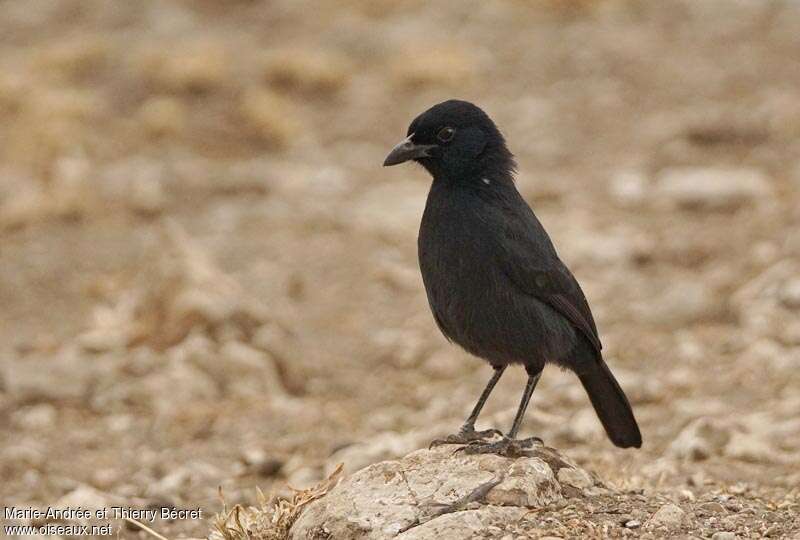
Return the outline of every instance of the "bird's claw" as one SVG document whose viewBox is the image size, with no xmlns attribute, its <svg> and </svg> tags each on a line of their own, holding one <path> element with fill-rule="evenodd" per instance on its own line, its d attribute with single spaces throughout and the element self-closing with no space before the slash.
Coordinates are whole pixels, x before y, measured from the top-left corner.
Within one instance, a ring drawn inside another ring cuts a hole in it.
<svg viewBox="0 0 800 540">
<path fill-rule="evenodd" d="M 442 445 L 455 444 L 465 445 L 482 442 L 485 442 L 486 439 L 498 436 L 502 437 L 503 433 L 496 429 L 490 429 L 477 431 L 473 428 L 467 427 L 462 427 L 458 433 L 449 435 L 444 438 L 436 439 L 429 444 L 429 449 Z"/>
<path fill-rule="evenodd" d="M 481 441 L 472 441 L 465 446 L 457 450 L 456 452 L 462 451 L 467 454 L 494 454 L 506 457 L 518 457 L 526 454 L 524 453 L 535 445 L 544 445 L 543 440 L 538 437 L 532 437 L 524 439 L 512 439 L 504 437 L 498 441 L 491 442 Z"/>
</svg>

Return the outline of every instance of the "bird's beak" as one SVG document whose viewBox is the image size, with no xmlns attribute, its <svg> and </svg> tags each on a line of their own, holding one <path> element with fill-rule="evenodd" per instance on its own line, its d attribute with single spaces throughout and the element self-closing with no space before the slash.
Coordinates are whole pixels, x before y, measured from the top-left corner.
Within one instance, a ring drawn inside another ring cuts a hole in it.
<svg viewBox="0 0 800 540">
<path fill-rule="evenodd" d="M 429 151 L 437 145 L 424 145 L 416 144 L 412 141 L 413 133 L 404 140 L 393 148 L 383 163 L 384 166 L 389 166 L 396 165 L 414 159 L 430 156 Z"/>
</svg>

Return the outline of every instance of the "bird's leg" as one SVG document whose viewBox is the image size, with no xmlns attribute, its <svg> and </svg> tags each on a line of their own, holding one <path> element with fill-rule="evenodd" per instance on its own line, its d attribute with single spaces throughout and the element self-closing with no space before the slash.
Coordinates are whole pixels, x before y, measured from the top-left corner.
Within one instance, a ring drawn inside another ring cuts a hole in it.
<svg viewBox="0 0 800 540">
<path fill-rule="evenodd" d="M 476 441 L 481 441 L 488 437 L 502 434 L 499 430 L 493 429 L 478 431 L 475 430 L 475 423 L 489 396 L 505 370 L 507 366 L 495 366 L 493 374 L 479 398 L 470 415 L 460 429 L 458 433 L 450 435 L 442 439 L 437 439 L 431 442 L 429 448 L 445 444 L 466 444 Z"/>
<path fill-rule="evenodd" d="M 469 454 L 495 454 L 512 457 L 522 455 L 525 449 L 529 448 L 535 443 L 540 444 L 544 443 L 540 438 L 536 437 L 521 440 L 515 439 L 519 430 L 532 395 L 541 375 L 541 369 L 534 372 L 528 371 L 529 375 L 523 395 L 511 429 L 508 434 L 499 441 L 495 442 L 490 442 L 476 441 L 467 445 L 463 450 Z"/>
</svg>

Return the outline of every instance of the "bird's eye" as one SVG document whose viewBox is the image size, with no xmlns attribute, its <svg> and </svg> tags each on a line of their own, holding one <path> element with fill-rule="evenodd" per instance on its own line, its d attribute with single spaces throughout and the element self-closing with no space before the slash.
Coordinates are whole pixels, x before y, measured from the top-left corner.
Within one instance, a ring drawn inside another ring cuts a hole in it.
<svg viewBox="0 0 800 540">
<path fill-rule="evenodd" d="M 455 133 L 455 129 L 448 127 L 444 127 L 438 132 L 437 137 L 440 141 L 445 142 L 449 142 L 453 137 Z"/>
</svg>

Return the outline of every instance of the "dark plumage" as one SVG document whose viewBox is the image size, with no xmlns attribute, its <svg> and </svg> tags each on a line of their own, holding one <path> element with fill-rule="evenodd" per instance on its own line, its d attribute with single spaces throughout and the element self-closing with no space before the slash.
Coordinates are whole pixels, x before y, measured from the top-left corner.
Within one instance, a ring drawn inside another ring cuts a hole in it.
<svg viewBox="0 0 800 540">
<path fill-rule="evenodd" d="M 531 441 L 514 441 L 528 402 L 545 363 L 553 363 L 577 373 L 611 441 L 619 447 L 641 447 L 641 436 L 629 402 L 602 357 L 598 332 L 585 296 L 573 275 L 559 258 L 546 231 L 514 186 L 515 161 L 496 125 L 479 107 L 465 101 L 451 100 L 439 104 L 418 116 L 408 128 L 408 138 L 392 150 L 384 164 L 389 166 L 413 159 L 434 176 L 418 238 L 419 261 L 426 292 L 435 321 L 446 337 L 492 365 L 496 372 L 461 431 L 440 442 L 470 443 L 466 451 L 512 453 Z M 508 364 L 523 364 L 530 377 L 512 430 L 499 442 L 485 442 L 484 437 L 497 431 L 476 432 L 473 425 L 488 395 Z"/>
</svg>

